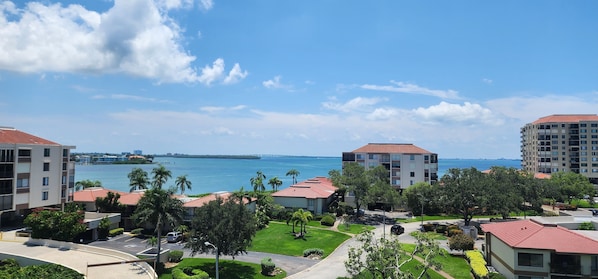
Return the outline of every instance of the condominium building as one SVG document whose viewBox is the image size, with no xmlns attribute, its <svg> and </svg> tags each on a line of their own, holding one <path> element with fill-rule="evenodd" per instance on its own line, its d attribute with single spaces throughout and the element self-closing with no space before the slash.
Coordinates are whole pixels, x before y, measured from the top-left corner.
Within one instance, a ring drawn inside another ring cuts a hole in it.
<svg viewBox="0 0 598 279">
<path fill-rule="evenodd" d="M 0 127 L 0 213 L 9 212 L 18 215 L 26 215 L 29 209 L 40 207 L 59 207 L 72 200 L 72 194 L 74 190 L 74 163 L 70 161 L 70 150 L 76 148 L 72 146 L 65 146 L 12 128 Z"/>
<path fill-rule="evenodd" d="M 541 118 L 521 128 L 521 141 L 522 169 L 534 173 L 551 173 L 572 171 L 588 177 L 593 184 L 598 184 L 598 115 L 592 114 L 572 114 L 568 115 L 552 115 Z"/>
<path fill-rule="evenodd" d="M 388 143 L 370 143 L 350 152 L 343 152 L 342 157 L 343 165 L 350 162 L 356 162 L 367 169 L 374 168 L 378 166 L 383 166 L 389 171 L 389 177 L 392 186 L 398 189 L 404 189 L 418 182 L 435 183 L 438 178 L 438 155 L 412 144 Z"/>
</svg>

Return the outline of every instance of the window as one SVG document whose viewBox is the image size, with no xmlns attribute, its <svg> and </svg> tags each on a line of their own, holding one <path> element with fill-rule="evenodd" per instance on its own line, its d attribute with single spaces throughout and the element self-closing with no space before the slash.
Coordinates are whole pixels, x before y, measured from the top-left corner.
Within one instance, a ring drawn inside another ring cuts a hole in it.
<svg viewBox="0 0 598 279">
<path fill-rule="evenodd" d="M 29 149 L 19 149 L 18 152 L 18 156 L 21 157 L 30 157 L 31 155 L 31 150 Z"/>
<path fill-rule="evenodd" d="M 308 206 L 314 206 L 314 199 L 308 199 Z"/>
<path fill-rule="evenodd" d="M 50 163 L 46 162 L 44 163 L 43 164 L 43 171 L 49 171 L 50 169 Z"/>
<path fill-rule="evenodd" d="M 63 175 L 62 178 L 62 184 L 65 185 L 67 180 L 67 176 Z"/>
<path fill-rule="evenodd" d="M 14 150 L 10 149 L 4 149 L 0 150 L 0 162 L 14 162 Z"/>
<path fill-rule="evenodd" d="M 27 178 L 23 178 L 21 179 L 17 179 L 17 188 L 28 188 L 29 186 L 29 179 Z"/>
<path fill-rule="evenodd" d="M 62 164 L 62 170 L 67 170 L 67 163 L 65 162 L 63 163 Z"/>
<path fill-rule="evenodd" d="M 50 157 L 50 150 L 49 148 L 45 148 L 44 151 L 44 157 Z"/>
<path fill-rule="evenodd" d="M 415 177 L 415 172 L 410 172 L 410 177 Z"/>
<path fill-rule="evenodd" d="M 68 151 L 70 150 L 66 149 L 63 149 L 63 157 L 68 157 Z"/>
<path fill-rule="evenodd" d="M 48 186 L 49 184 L 49 177 L 43 177 L 42 181 L 42 185 L 44 186 Z"/>
<path fill-rule="evenodd" d="M 543 255 L 541 254 L 525 253 L 518 253 L 518 265 L 521 266 L 542 267 L 543 267 Z"/>
<path fill-rule="evenodd" d="M 42 200 L 48 200 L 49 196 L 49 195 L 48 191 L 44 191 L 43 193 L 42 191 Z"/>
<path fill-rule="evenodd" d="M 410 160 L 415 160 L 415 155 L 410 155 Z"/>
</svg>

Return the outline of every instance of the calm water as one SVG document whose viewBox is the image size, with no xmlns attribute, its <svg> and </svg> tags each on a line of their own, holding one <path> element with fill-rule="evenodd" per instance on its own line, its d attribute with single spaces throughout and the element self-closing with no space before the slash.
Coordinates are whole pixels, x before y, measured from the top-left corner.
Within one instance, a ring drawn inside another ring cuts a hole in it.
<svg viewBox="0 0 598 279">
<path fill-rule="evenodd" d="M 172 172 L 172 178 L 168 181 L 166 186 L 174 186 L 176 177 L 186 174 L 188 179 L 192 182 L 192 190 L 187 190 L 186 194 L 195 194 L 222 191 L 235 191 L 242 187 L 246 190 L 251 190 L 250 178 L 254 176 L 259 169 L 267 176 L 267 180 L 276 175 L 283 183 L 280 189 L 286 188 L 292 184 L 292 178 L 285 175 L 288 170 L 295 169 L 300 172 L 299 181 L 318 176 L 327 176 L 329 171 L 334 169 L 341 170 L 341 157 L 289 157 L 283 156 L 281 157 L 263 157 L 259 160 L 239 159 L 176 158 L 168 157 L 157 157 L 154 161 L 162 164 Z M 158 165 L 77 165 L 75 181 L 88 179 L 101 181 L 104 187 L 125 192 L 129 191 L 129 181 L 127 176 L 133 168 L 139 167 L 151 174 L 151 170 Z M 493 166 L 499 166 L 520 168 L 520 160 L 454 159 L 439 159 L 439 178 L 450 168 L 464 168 L 475 167 L 480 170 L 488 169 Z M 266 180 L 265 187 L 270 188 Z"/>
</svg>

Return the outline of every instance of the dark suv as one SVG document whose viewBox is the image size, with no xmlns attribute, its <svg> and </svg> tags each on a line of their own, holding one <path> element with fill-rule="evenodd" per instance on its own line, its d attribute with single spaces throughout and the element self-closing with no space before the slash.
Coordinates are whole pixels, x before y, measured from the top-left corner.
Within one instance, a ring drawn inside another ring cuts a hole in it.
<svg viewBox="0 0 598 279">
<path fill-rule="evenodd" d="M 402 225 L 396 224 L 392 226 L 390 232 L 391 230 L 391 233 L 396 235 L 400 235 L 404 233 L 404 227 L 400 226 Z"/>
</svg>

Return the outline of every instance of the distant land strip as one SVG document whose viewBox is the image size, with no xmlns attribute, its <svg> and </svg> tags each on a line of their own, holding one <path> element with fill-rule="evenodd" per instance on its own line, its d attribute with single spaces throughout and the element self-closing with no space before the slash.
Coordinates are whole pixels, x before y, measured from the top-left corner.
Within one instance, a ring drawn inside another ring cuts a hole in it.
<svg viewBox="0 0 598 279">
<path fill-rule="evenodd" d="M 163 157 L 184 158 L 200 158 L 219 159 L 261 159 L 261 157 L 256 155 L 197 155 L 177 154 L 173 154 L 169 155 L 154 155 L 154 157 Z"/>
</svg>

